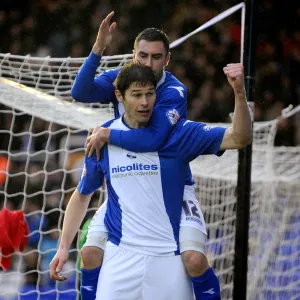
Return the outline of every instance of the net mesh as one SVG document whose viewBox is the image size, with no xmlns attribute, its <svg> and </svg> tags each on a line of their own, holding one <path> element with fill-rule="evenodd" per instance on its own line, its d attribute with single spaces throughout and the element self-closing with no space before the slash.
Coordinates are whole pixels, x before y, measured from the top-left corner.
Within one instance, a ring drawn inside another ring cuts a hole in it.
<svg viewBox="0 0 300 300">
<path fill-rule="evenodd" d="M 49 280 L 48 265 L 55 252 L 66 205 L 80 175 L 85 141 L 87 131 L 73 120 L 67 121 L 64 113 L 66 109 L 77 114 L 80 120 L 88 120 L 85 129 L 98 123 L 97 114 L 93 121 L 95 109 L 68 102 L 40 93 L 34 94 L 19 86 L 9 85 L 2 80 L 0 102 L 6 104 L 1 106 L 1 113 L 9 122 L 10 128 L 0 130 L 1 136 L 6 137 L 7 147 L 0 152 L 1 157 L 6 157 L 10 163 L 2 172 L 6 177 L 1 193 L 5 207 L 23 208 L 27 219 L 31 225 L 30 246 L 25 253 L 14 255 L 12 271 L 0 274 L 1 291 L 0 296 L 26 293 L 22 289 L 25 283 L 33 281 L 37 295 L 47 297 L 61 290 L 61 297 L 77 293 L 78 269 L 76 269 L 76 260 L 78 253 L 78 240 L 70 252 L 71 259 L 65 271 L 69 279 L 67 283 L 54 283 Z M 273 146 L 278 120 L 268 122 L 254 123 L 254 133 L 252 167 L 251 211 L 249 241 L 249 280 L 248 289 L 249 299 L 297 299 L 299 295 L 299 249 L 300 241 L 299 228 L 300 218 L 298 201 L 300 196 L 299 180 L 300 174 L 300 147 L 287 147 L 277 148 Z M 196 184 L 197 195 L 204 213 L 209 235 L 207 247 L 210 261 L 220 278 L 223 299 L 231 299 L 232 291 L 234 248 L 237 168 L 237 151 L 227 151 L 221 159 L 213 156 L 203 156 L 193 161 L 191 165 Z M 106 191 L 102 190 L 93 200 L 88 213 L 89 218 L 104 199 Z M 50 119 L 48 112 L 44 119 L 38 101 L 49 102 L 43 111 L 51 112 L 51 107 L 57 111 Z M 29 97 L 35 104 L 30 107 L 31 114 L 25 113 L 22 108 Z M 22 128 L 15 128 L 18 123 L 24 124 Z M 14 284 L 7 288 L 8 282 L 13 280 Z M 229 124 L 217 124 L 225 127 Z"/>
<path fill-rule="evenodd" d="M 252 162 L 249 237 L 248 282 L 247 299 L 298 299 L 300 295 L 299 283 L 300 267 L 299 253 L 300 237 L 299 231 L 300 219 L 299 201 L 300 193 L 299 181 L 300 177 L 300 147 L 274 147 L 273 142 L 277 127 L 278 120 L 268 122 L 254 123 L 254 132 Z M 192 162 L 192 172 L 197 179 L 198 195 L 208 228 L 209 236 L 207 248 L 211 262 L 217 271 L 221 282 L 223 299 L 232 299 L 232 289 L 235 234 L 235 220 L 237 177 L 237 151 L 227 151 L 221 159 L 211 156 L 202 156 Z"/>
<path fill-rule="evenodd" d="M 0 152 L 0 199 L 5 207 L 16 209 L 23 209 L 30 227 L 30 238 L 29 245 L 24 252 L 14 254 L 11 270 L 5 273 L 0 272 L 0 299 L 64 299 L 73 299 L 79 295 L 78 286 L 79 271 L 77 258 L 82 236 L 81 231 L 70 251 L 70 259 L 64 270 L 69 279 L 62 283 L 50 281 L 48 265 L 56 251 L 58 238 L 61 231 L 65 208 L 81 174 L 81 170 L 87 129 L 113 118 L 113 111 L 110 104 L 89 106 L 72 102 L 70 91 L 75 75 L 85 58 L 38 58 L 5 54 L 0 54 L 0 76 L 7 78 L 0 80 L 1 147 Z M 300 147 L 274 147 L 274 138 L 276 133 L 278 120 L 254 124 L 252 171 L 251 204 L 249 246 L 248 299 L 300 299 L 300 260 L 299 256 L 300 234 L 300 213 L 298 204 L 300 197 Z M 191 163 L 191 167 L 196 183 L 196 189 L 206 221 L 209 237 L 207 245 L 209 259 L 220 279 L 222 294 L 222 299 L 232 299 L 237 175 L 237 151 L 228 151 L 220 158 L 209 156 L 200 157 Z M 98 73 L 109 68 L 120 66 L 132 58 L 132 55 L 120 55 L 102 58 Z M 87 215 L 86 220 L 90 218 L 106 196 L 104 188 L 93 196 Z"/>
</svg>

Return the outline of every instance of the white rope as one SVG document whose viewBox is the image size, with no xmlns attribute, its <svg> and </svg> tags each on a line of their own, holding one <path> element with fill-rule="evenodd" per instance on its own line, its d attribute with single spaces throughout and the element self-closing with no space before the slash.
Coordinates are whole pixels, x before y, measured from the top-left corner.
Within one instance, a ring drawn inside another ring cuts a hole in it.
<svg viewBox="0 0 300 300">
<path fill-rule="evenodd" d="M 179 45 L 186 40 L 197 33 L 211 26 L 227 17 L 235 12 L 245 6 L 245 5 L 243 2 L 230 8 L 218 15 L 199 27 L 195 30 L 188 34 L 176 40 L 170 44 L 170 48 L 173 48 Z"/>
<path fill-rule="evenodd" d="M 246 6 L 244 5 L 242 6 L 241 15 L 241 44 L 240 59 L 240 63 L 243 64 L 244 50 L 244 42 L 245 26 L 245 22 Z"/>
<path fill-rule="evenodd" d="M 293 115 L 297 113 L 298 112 L 300 112 L 300 105 L 296 106 L 293 110 L 293 106 L 291 105 L 289 105 L 289 106 L 283 109 L 281 113 L 281 117 L 286 118 L 288 118 Z"/>
</svg>

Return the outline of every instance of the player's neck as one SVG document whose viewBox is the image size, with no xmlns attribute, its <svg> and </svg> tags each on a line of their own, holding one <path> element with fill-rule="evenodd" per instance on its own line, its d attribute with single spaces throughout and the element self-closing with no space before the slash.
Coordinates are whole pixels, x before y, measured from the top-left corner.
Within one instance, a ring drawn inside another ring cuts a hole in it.
<svg viewBox="0 0 300 300">
<path fill-rule="evenodd" d="M 158 83 L 159 83 L 163 76 L 165 70 L 162 70 L 162 72 L 156 75 L 157 84 Z"/>
<path fill-rule="evenodd" d="M 139 122 L 136 120 L 132 118 L 128 117 L 127 116 L 125 112 L 123 120 L 129 128 L 136 129 L 143 128 L 147 126 L 147 125 L 146 121 L 145 123 Z"/>
</svg>

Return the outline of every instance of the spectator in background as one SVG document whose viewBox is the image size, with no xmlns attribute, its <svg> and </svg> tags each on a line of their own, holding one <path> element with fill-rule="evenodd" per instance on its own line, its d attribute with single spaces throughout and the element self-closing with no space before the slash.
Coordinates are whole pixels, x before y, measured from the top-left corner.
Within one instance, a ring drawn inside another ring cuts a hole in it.
<svg viewBox="0 0 300 300">
<path fill-rule="evenodd" d="M 29 0 L 20 2 L 14 1 L 4 2 L 3 9 L 0 13 L 0 52 L 24 55 L 29 53 L 33 55 L 67 57 L 82 57 L 92 46 L 98 27 L 98 23 L 110 10 L 115 9 L 118 26 L 115 36 L 115 41 L 107 50 L 107 55 L 119 53 L 130 53 L 136 30 L 140 31 L 146 27 L 162 27 L 173 40 L 195 29 L 219 13 L 236 4 L 236 1 L 230 0 L 225 3 L 218 1 L 175 0 L 171 3 L 158 1 L 132 0 L 125 3 L 115 0 L 101 2 L 93 0 L 64 1 L 44 0 L 32 6 Z M 299 20 L 300 10 L 296 2 L 291 1 L 282 12 L 281 3 L 265 0 L 260 5 L 258 23 L 259 30 L 256 67 L 257 84 L 255 97 L 257 105 L 257 120 L 268 120 L 289 104 L 298 105 L 300 96 L 299 88 L 300 76 L 300 33 Z M 172 51 L 172 62 L 169 68 L 189 89 L 188 102 L 189 116 L 196 121 L 228 121 L 228 114 L 233 106 L 224 108 L 223 103 L 230 103 L 231 93 L 222 89 L 222 72 L 217 72 L 226 61 L 239 61 L 240 28 L 240 14 L 234 14 L 205 31 L 194 36 Z M 283 131 L 294 132 L 296 128 L 294 119 L 288 119 Z M 281 142 L 292 145 L 297 142 L 293 133 Z M 154 14 L 155 18 L 140 18 L 145 12 Z M 212 104 L 220 107 L 217 111 L 217 116 L 209 108 Z M 278 95 L 277 99 L 269 99 L 273 95 Z M 218 91 L 208 95 L 210 90 Z M 280 145 L 280 137 L 276 142 Z M 282 21 L 276 22 L 279 17 Z"/>
</svg>

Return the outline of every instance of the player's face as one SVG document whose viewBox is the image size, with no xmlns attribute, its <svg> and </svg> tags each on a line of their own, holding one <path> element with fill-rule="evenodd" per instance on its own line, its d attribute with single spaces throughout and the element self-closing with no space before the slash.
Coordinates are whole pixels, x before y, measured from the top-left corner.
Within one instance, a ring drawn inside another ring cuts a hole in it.
<svg viewBox="0 0 300 300">
<path fill-rule="evenodd" d="M 139 62 L 152 68 L 152 69 L 155 74 L 157 81 L 159 81 L 162 75 L 164 68 L 168 65 L 170 58 L 170 53 L 167 53 L 165 48 L 163 42 L 159 41 L 152 41 L 140 40 L 137 44 L 134 50 L 134 60 L 139 61 Z"/>
<path fill-rule="evenodd" d="M 152 114 L 153 109 L 156 99 L 156 94 L 155 87 L 150 84 L 143 86 L 135 82 L 130 85 L 130 86 L 125 92 L 124 98 L 118 97 L 124 105 L 125 113 L 125 120 L 131 128 L 140 128 L 146 126 Z"/>
</svg>

